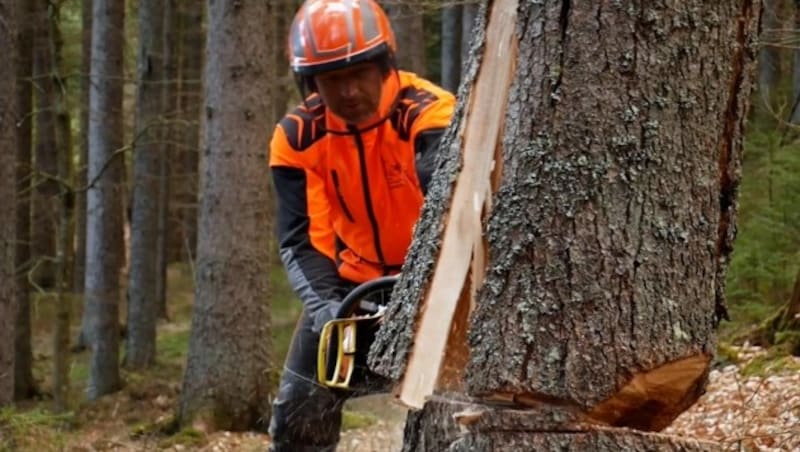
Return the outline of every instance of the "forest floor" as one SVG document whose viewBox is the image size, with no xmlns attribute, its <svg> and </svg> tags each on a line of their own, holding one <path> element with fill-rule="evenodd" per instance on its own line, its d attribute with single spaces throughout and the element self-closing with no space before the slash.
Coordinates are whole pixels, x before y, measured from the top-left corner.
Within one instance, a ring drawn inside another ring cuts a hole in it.
<svg viewBox="0 0 800 452">
<path fill-rule="evenodd" d="M 173 418 L 179 394 L 188 341 L 192 299 L 191 276 L 187 268 L 171 268 L 168 302 L 171 320 L 159 324 L 158 357 L 155 368 L 142 373 L 123 372 L 125 386 L 123 390 L 91 403 L 84 401 L 83 393 L 88 374 L 88 352 L 74 354 L 71 368 L 72 394 L 71 411 L 60 416 L 49 412 L 50 401 L 47 396 L 49 381 L 47 377 L 37 378 L 44 395 L 40 400 L 20 404 L 14 409 L 0 410 L 0 452 L 11 451 L 188 451 L 264 451 L 269 443 L 268 436 L 260 433 L 206 432 L 188 428 L 176 433 L 165 433 Z M 745 347 L 726 347 L 712 370 L 706 394 L 689 410 L 681 415 L 664 433 L 717 441 L 730 451 L 800 451 L 800 358 L 773 356 L 760 348 Z M 405 410 L 384 396 L 373 396 L 350 401 L 346 407 L 340 452 L 380 452 L 400 450 Z M 285 354 L 293 326 L 300 308 L 279 273 L 273 277 L 275 299 L 273 305 L 274 345 L 278 356 Z M 49 329 L 52 309 L 45 297 L 34 303 L 34 325 L 35 371 L 37 376 L 49 375 L 51 362 Z M 79 318 L 77 301 L 72 323 L 78 323 Z"/>
</svg>

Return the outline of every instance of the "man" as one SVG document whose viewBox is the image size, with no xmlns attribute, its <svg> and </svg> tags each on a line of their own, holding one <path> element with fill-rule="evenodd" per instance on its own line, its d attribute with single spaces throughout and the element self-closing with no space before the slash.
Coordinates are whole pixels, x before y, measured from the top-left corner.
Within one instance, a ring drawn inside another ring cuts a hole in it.
<svg viewBox="0 0 800 452">
<path fill-rule="evenodd" d="M 333 451 L 338 443 L 344 394 L 317 385 L 316 360 L 320 329 L 334 317 L 340 301 L 353 286 L 380 276 L 397 273 L 403 263 L 430 179 L 439 141 L 450 120 L 455 102 L 453 95 L 416 75 L 398 70 L 395 64 L 396 43 L 386 13 L 372 0 L 307 0 L 297 13 L 289 33 L 289 61 L 306 100 L 279 122 L 271 144 L 270 163 L 278 200 L 278 230 L 281 257 L 293 287 L 304 304 L 304 311 L 297 325 L 274 404 L 270 429 L 274 451 Z"/>
</svg>

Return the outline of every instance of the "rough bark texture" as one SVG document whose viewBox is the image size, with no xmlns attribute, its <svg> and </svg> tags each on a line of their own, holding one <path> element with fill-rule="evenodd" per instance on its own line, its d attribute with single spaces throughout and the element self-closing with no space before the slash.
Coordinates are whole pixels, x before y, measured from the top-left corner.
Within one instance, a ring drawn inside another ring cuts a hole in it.
<svg viewBox="0 0 800 452">
<path fill-rule="evenodd" d="M 722 451 L 719 444 L 619 428 L 602 427 L 585 422 L 575 410 L 557 406 L 544 406 L 523 410 L 501 405 L 487 406 L 480 403 L 475 404 L 462 396 L 454 394 L 443 394 L 434 397 L 426 403 L 423 409 L 410 413 L 405 426 L 403 452 L 446 451 L 450 452 L 515 451 L 662 451 Z"/>
<path fill-rule="evenodd" d="M 87 192 L 87 240 L 85 282 L 85 309 L 87 313 L 88 336 L 87 341 L 92 351 L 87 397 L 94 399 L 117 390 L 121 384 L 119 372 L 119 269 L 124 255 L 122 235 L 123 222 L 121 205 L 123 184 L 122 131 L 124 16 L 124 2 L 113 0 L 94 0 L 93 11 L 89 135 L 89 156 L 87 174 L 89 188 Z"/>
<path fill-rule="evenodd" d="M 485 280 L 477 294 L 469 328 L 469 363 L 463 375 L 468 393 L 481 398 L 505 393 L 518 403 L 567 405 L 585 412 L 631 389 L 625 385 L 682 359 L 698 364 L 697 373 L 686 381 L 685 398 L 678 398 L 671 407 L 635 405 L 605 421 L 620 425 L 639 425 L 630 415 L 650 410 L 678 411 L 699 397 L 708 357 L 714 353 L 716 322 L 724 315 L 724 278 L 732 242 L 744 123 L 754 64 L 759 1 L 745 0 L 730 2 L 673 0 L 654 2 L 520 2 L 518 10 L 519 55 L 507 107 L 499 184 L 484 228 L 488 249 Z M 453 126 L 443 141 L 439 171 L 435 176 L 384 327 L 370 352 L 374 370 L 397 379 L 403 374 L 418 315 L 418 304 L 430 279 L 458 165 L 459 139 Z M 639 440 L 615 433 L 587 436 L 598 446 L 612 451 L 616 442 L 635 451 Z M 479 52 L 473 50 L 460 100 L 467 99 Z M 486 25 L 484 9 L 478 14 L 473 44 L 481 45 Z M 490 441 L 486 447 L 497 449 L 513 445 Z M 557 434 L 552 441 L 566 441 L 563 446 L 579 448 Z M 645 428 L 663 429 L 664 419 Z M 461 122 L 461 104 L 453 124 Z"/>
<path fill-rule="evenodd" d="M 507 390 L 537 394 L 589 407 L 613 395 L 634 374 L 686 356 L 714 353 L 714 329 L 724 295 L 724 277 L 734 229 L 733 219 L 746 103 L 749 93 L 754 31 L 758 15 L 751 1 L 733 2 L 664 2 L 647 6 L 630 3 L 610 6 L 554 2 L 548 6 L 520 5 L 520 27 L 527 32 L 520 45 L 520 62 L 517 79 L 511 93 L 504 149 L 503 178 L 487 228 L 490 251 L 487 277 L 479 294 L 471 332 L 472 360 L 467 370 L 469 391 L 477 393 Z"/>
<path fill-rule="evenodd" d="M 30 285 L 27 276 L 31 266 L 30 235 L 32 156 L 32 106 L 33 37 L 34 3 L 29 0 L 17 0 L 18 46 L 17 83 L 17 162 L 16 178 L 17 190 L 16 235 L 16 250 L 15 262 L 17 311 L 15 343 L 15 400 L 24 400 L 37 396 L 38 390 L 32 372 L 33 363 L 31 329 Z"/>
<path fill-rule="evenodd" d="M 268 251 L 269 207 L 267 200 L 267 168 L 262 157 L 267 145 L 266 119 L 269 107 L 269 55 L 264 27 L 268 16 L 265 2 L 209 1 L 208 58 L 206 69 L 206 143 L 199 231 L 195 299 L 187 367 L 184 377 L 179 416 L 182 423 L 203 422 L 210 427 L 236 430 L 266 427 L 273 387 L 267 373 L 273 368 L 268 310 L 269 255 Z"/>
<path fill-rule="evenodd" d="M 157 236 L 160 178 L 161 142 L 163 127 L 162 107 L 163 57 L 163 22 L 161 1 L 153 0 L 140 0 L 138 5 L 139 41 L 139 52 L 137 66 L 137 88 L 135 130 L 134 135 L 133 190 L 128 298 L 127 333 L 125 363 L 126 367 L 137 369 L 148 367 L 155 362 L 156 317 L 157 313 L 156 292 L 156 279 L 159 274 L 157 264 Z"/>
<path fill-rule="evenodd" d="M 17 107 L 16 90 L 16 53 L 17 40 L 15 0 L 0 0 L 0 48 L 7 50 L 10 57 L 0 67 L 0 199 L 4 200 L 0 205 L 0 408 L 13 403 L 15 392 L 14 376 L 16 303 L 14 266 L 16 215 L 16 189 L 15 176 L 17 147 L 16 138 Z"/>
</svg>

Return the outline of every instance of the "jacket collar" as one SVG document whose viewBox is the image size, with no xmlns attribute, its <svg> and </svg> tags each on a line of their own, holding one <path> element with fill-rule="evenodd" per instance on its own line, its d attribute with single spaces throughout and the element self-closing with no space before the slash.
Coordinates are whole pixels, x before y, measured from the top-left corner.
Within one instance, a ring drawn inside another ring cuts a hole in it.
<svg viewBox="0 0 800 452">
<path fill-rule="evenodd" d="M 336 134 L 351 134 L 355 132 L 364 132 L 378 126 L 388 119 L 397 102 L 402 85 L 401 79 L 404 75 L 394 67 L 383 81 L 379 106 L 375 114 L 367 120 L 355 125 L 347 123 L 328 109 L 326 109 L 325 127 L 327 131 Z"/>
</svg>

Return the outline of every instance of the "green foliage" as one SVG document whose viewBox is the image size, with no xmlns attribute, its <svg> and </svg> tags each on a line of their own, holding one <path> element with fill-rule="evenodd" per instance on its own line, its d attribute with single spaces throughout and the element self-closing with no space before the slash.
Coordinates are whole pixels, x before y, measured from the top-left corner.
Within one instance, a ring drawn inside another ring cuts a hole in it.
<svg viewBox="0 0 800 452">
<path fill-rule="evenodd" d="M 773 349 L 769 353 L 757 357 L 752 360 L 741 370 L 741 374 L 746 377 L 752 376 L 765 377 L 774 374 L 784 372 L 796 372 L 800 371 L 800 367 L 792 357 L 786 355 L 785 351 L 778 349 Z"/>
<path fill-rule="evenodd" d="M 378 419 L 374 416 L 367 413 L 346 410 L 343 411 L 342 426 L 342 430 L 356 429 L 368 427 L 376 423 Z"/>
<path fill-rule="evenodd" d="M 27 441 L 34 439 L 40 442 L 45 439 L 47 444 L 60 449 L 65 440 L 63 431 L 73 423 L 74 417 L 72 413 L 54 414 L 39 408 L 35 408 L 31 410 L 19 410 L 12 408 L 2 408 L 0 412 L 0 451 L 20 450 Z"/>
<path fill-rule="evenodd" d="M 174 435 L 167 438 L 159 442 L 159 448 L 168 448 L 180 445 L 186 447 L 196 447 L 204 445 L 207 443 L 206 435 L 201 431 L 191 428 L 184 428 Z"/>
<path fill-rule="evenodd" d="M 185 329 L 173 332 L 167 332 L 160 334 L 157 340 L 158 360 L 166 362 L 181 362 L 185 359 L 188 348 L 190 333 L 189 329 Z"/>
<path fill-rule="evenodd" d="M 800 148 L 800 141 L 787 139 L 783 132 L 764 124 L 751 128 L 746 137 L 739 201 L 738 232 L 727 280 L 727 295 L 735 325 L 726 328 L 730 331 L 739 331 L 742 327 L 759 323 L 789 299 L 800 260 L 800 202 Z"/>
</svg>

